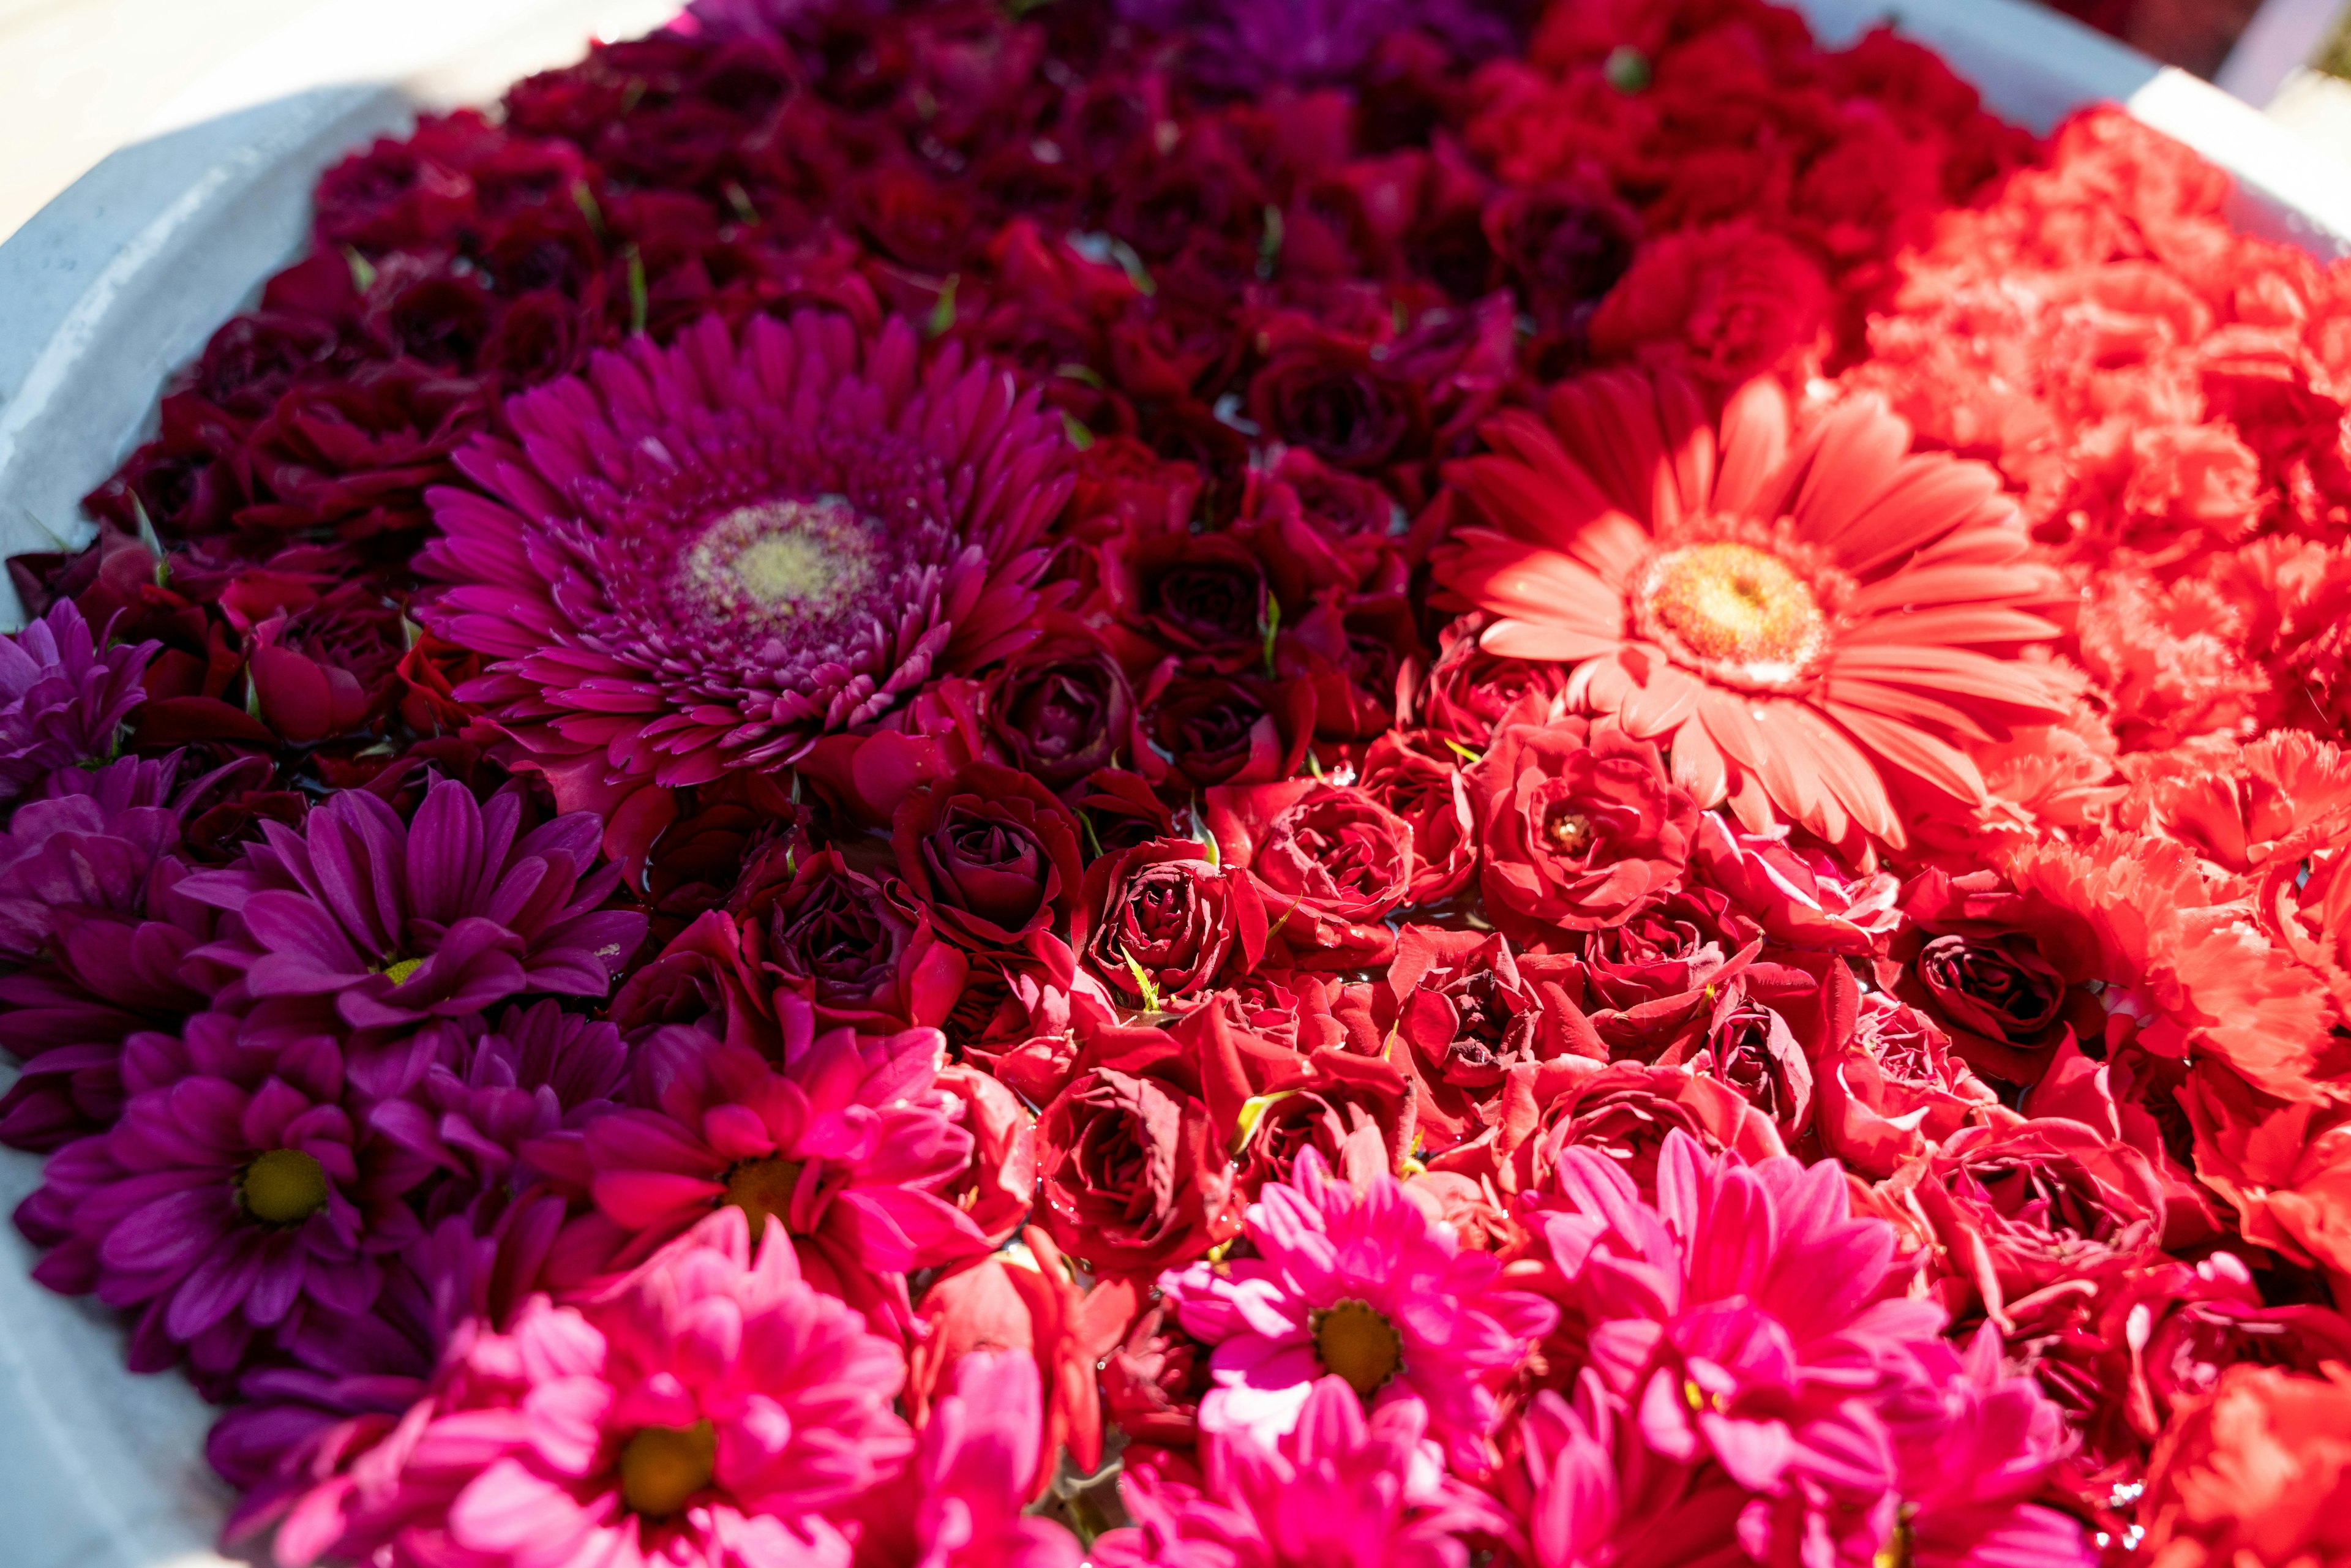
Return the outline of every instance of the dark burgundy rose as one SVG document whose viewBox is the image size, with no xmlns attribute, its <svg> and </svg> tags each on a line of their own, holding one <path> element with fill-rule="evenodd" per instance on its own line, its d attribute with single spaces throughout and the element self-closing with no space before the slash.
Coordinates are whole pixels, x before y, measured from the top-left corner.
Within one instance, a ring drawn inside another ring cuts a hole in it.
<svg viewBox="0 0 2351 1568">
<path fill-rule="evenodd" d="M 1579 333 L 1591 312 L 1630 267 L 1639 241 L 1638 216 L 1604 190 L 1569 183 L 1507 189 L 1489 202 L 1482 216 L 1483 228 L 1524 308 L 1543 334 Z"/>
<path fill-rule="evenodd" d="M 1332 741 L 1364 741 L 1384 735 L 1395 727 L 1406 701 L 1410 671 L 1418 664 L 1418 647 L 1414 608 L 1405 593 L 1351 597 L 1333 588 L 1314 596 L 1299 617 L 1283 627 L 1274 644 L 1275 674 L 1307 684 L 1314 694 L 1316 736 Z"/>
<path fill-rule="evenodd" d="M 1420 905 L 1451 898 L 1466 890 L 1477 870 L 1476 822 L 1467 780 L 1458 757 L 1430 732 L 1396 730 L 1374 739 L 1364 759 L 1362 787 L 1411 828 L 1416 857 L 1416 872 L 1405 899 L 1406 905 Z"/>
<path fill-rule="evenodd" d="M 880 252 L 919 271 L 945 277 L 965 264 L 977 237 L 987 233 L 967 198 L 957 189 L 909 167 L 875 169 L 855 179 L 840 196 L 843 211 Z"/>
<path fill-rule="evenodd" d="M 1425 396 L 1418 383 L 1388 373 L 1364 343 L 1332 335 L 1307 322 L 1290 322 L 1268 330 L 1266 361 L 1251 379 L 1247 392 L 1249 413 L 1268 436 L 1305 449 L 1334 466 L 1357 472 L 1373 470 L 1418 455 L 1426 444 L 1428 423 Z"/>
<path fill-rule="evenodd" d="M 1134 613 L 1142 625 L 1173 648 L 1205 653 L 1261 654 L 1269 622 L 1269 590 L 1260 563 L 1242 542 L 1228 535 L 1186 535 L 1143 540 L 1134 548 Z"/>
<path fill-rule="evenodd" d="M 256 430 L 248 452 L 254 476 L 273 498 L 248 506 L 236 515 L 239 527 L 290 532 L 329 528 L 344 539 L 362 539 L 383 532 L 422 529 L 430 523 L 423 489 L 456 479 L 448 457 L 487 420 L 487 400 L 483 388 L 469 380 L 445 377 L 408 361 L 364 367 L 346 381 L 292 388 Z"/>
<path fill-rule="evenodd" d="M 423 363 L 454 371 L 471 367 L 480 348 L 494 330 L 501 308 L 499 300 L 472 277 L 427 277 L 409 283 L 381 303 L 374 318 L 375 329 L 404 354 Z"/>
<path fill-rule="evenodd" d="M 1226 1131 L 1215 1125 L 1205 1102 L 1178 1071 L 1097 1068 L 1079 1075 L 1040 1115 L 1037 1130 L 1040 1221 L 1059 1246 L 1099 1273 L 1150 1274 L 1196 1260 L 1241 1229 L 1241 1207 L 1225 1146 Z"/>
<path fill-rule="evenodd" d="M 1090 634 L 1069 633 L 1040 639 L 1017 653 L 987 685 L 986 702 L 989 730 L 1012 764 L 1054 790 L 1063 790 L 1098 770 L 1137 758 L 1140 749 L 1134 728 L 1137 707 L 1124 674 L 1107 647 Z"/>
<path fill-rule="evenodd" d="M 930 912 L 944 936 L 976 947 L 1006 947 L 1066 916 L 1079 885 L 1078 824 L 1067 807 L 1029 775 L 989 763 L 974 761 L 946 779 L 908 796 L 896 811 L 892 833 L 900 872 L 911 897 Z"/>
<path fill-rule="evenodd" d="M 1652 900 L 1676 888 L 1687 863 L 1699 810 L 1693 798 L 1673 782 L 1656 747 L 1613 730 L 1597 731 L 1572 716 L 1546 725 L 1507 724 L 1469 777 L 1483 851 L 1481 883 L 1489 918 L 1526 943 L 1545 940 L 1558 933 L 1620 925 Z"/>
<path fill-rule="evenodd" d="M 401 612 L 365 581 L 337 587 L 319 599 L 278 609 L 251 627 L 246 637 L 246 675 L 259 716 L 287 743 L 308 744 L 361 730 L 400 694 L 397 672 L 403 654 Z"/>
<path fill-rule="evenodd" d="M 1281 946 L 1306 967 L 1350 967 L 1384 962 L 1394 950 L 1395 936 L 1384 922 L 1405 899 L 1416 873 L 1411 829 L 1362 789 L 1308 779 L 1272 784 L 1219 787 L 1207 792 L 1207 822 L 1227 865 L 1246 872 L 1258 886 Z"/>
<path fill-rule="evenodd" d="M 1303 605 L 1322 592 L 1395 594 L 1405 586 L 1405 564 L 1395 545 L 1401 507 L 1386 490 L 1373 482 L 1330 468 L 1305 450 L 1287 450 L 1270 473 L 1253 485 L 1244 514 L 1234 530 L 1260 559 L 1278 599 L 1286 607 Z M 1417 641 L 1416 632 L 1407 634 L 1406 645 Z"/>
<path fill-rule="evenodd" d="M 2028 1090 L 2039 1081 L 2072 1033 L 2092 1040 L 2105 1034 L 2106 1013 L 2094 992 L 2061 969 L 2055 956 L 2084 946 L 2064 917 L 2055 917 L 1989 870 L 1955 878 L 1931 869 L 1902 886 L 1897 904 L 1907 919 L 1887 944 L 1879 968 L 1880 984 L 1925 1011 L 1948 1031 L 1958 1052 L 1976 1072 Z"/>
<path fill-rule="evenodd" d="M 937 939 L 925 913 L 902 909 L 875 879 L 853 871 L 837 850 L 788 852 L 773 845 L 751 861 L 729 904 L 742 929 L 745 967 L 765 976 L 777 989 L 807 998 L 826 1027 L 851 1025 L 869 1034 L 942 1022 L 963 992 L 967 964 L 961 953 Z"/>
<path fill-rule="evenodd" d="M 603 308 L 600 291 L 578 304 L 554 289 L 536 289 L 520 296 L 505 311 L 476 355 L 475 365 L 483 373 L 498 375 L 511 387 L 536 385 L 572 371 L 582 364 L 592 343 L 592 324 Z"/>
<path fill-rule="evenodd" d="M 1103 769 L 1089 776 L 1071 796 L 1084 832 L 1083 843 L 1090 860 L 1155 840 L 1178 836 L 1172 812 L 1145 779 L 1123 769 Z"/>
<path fill-rule="evenodd" d="M 1220 986 L 1255 967 L 1264 956 L 1267 923 L 1264 906 L 1253 881 L 1207 858 L 1203 846 L 1189 840 L 1163 839 L 1101 857 L 1086 869 L 1082 898 L 1071 929 L 1071 944 L 1085 967 L 1123 1008 L 1179 1013 L 1200 1005 Z"/>
<path fill-rule="evenodd" d="M 1142 1313 L 1102 1364 L 1100 1375 L 1104 1409 L 1120 1429 L 1135 1441 L 1168 1447 L 1188 1447 L 1196 1440 L 1197 1404 L 1212 1385 L 1210 1347 L 1183 1332 L 1170 1305 L 1157 1301 Z"/>
<path fill-rule="evenodd" d="M 1312 734 L 1315 694 L 1306 682 L 1272 682 L 1169 662 L 1155 674 L 1146 690 L 1145 734 L 1169 770 L 1169 786 L 1193 791 L 1216 785 L 1258 783 L 1283 778 L 1299 765 Z"/>
</svg>

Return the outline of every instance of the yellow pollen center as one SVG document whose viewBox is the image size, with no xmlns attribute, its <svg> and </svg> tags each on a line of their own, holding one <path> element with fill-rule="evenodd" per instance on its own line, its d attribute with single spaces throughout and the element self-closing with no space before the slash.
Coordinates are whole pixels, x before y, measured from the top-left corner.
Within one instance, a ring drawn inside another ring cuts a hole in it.
<svg viewBox="0 0 2351 1568">
<path fill-rule="evenodd" d="M 387 965 L 381 971 L 395 986 L 403 985 L 422 967 L 424 960 L 421 958 L 406 958 Z"/>
<path fill-rule="evenodd" d="M 773 500 L 738 507 L 712 522 L 681 554 L 673 571 L 674 602 L 721 620 L 768 622 L 829 619 L 860 601 L 871 590 L 876 571 L 872 534 L 845 497 L 825 497 L 811 500 Z"/>
<path fill-rule="evenodd" d="M 1558 811 L 1552 816 L 1546 825 L 1545 833 L 1553 845 L 1568 854 L 1579 853 L 1590 846 L 1593 833 L 1593 822 L 1583 812 Z"/>
<path fill-rule="evenodd" d="M 736 1207 L 745 1211 L 755 1245 L 765 1230 L 767 1219 L 771 1214 L 789 1230 L 790 1204 L 801 1173 L 802 1164 L 777 1155 L 739 1162 L 729 1168 L 724 1178 L 726 1192 L 720 1205 Z"/>
<path fill-rule="evenodd" d="M 1396 1330 L 1383 1314 L 1364 1301 L 1348 1299 L 1310 1315 L 1317 1356 L 1326 1372 L 1342 1377 L 1361 1396 L 1369 1397 L 1399 1370 L 1402 1361 L 1402 1342 Z"/>
<path fill-rule="evenodd" d="M 1644 631 L 1707 673 L 1729 674 L 1743 684 L 1768 686 L 1798 679 L 1824 649 L 1828 624 L 1807 580 L 1778 556 L 1749 545 L 1726 541 L 1682 547 L 1661 553 L 1642 573 L 1635 594 L 1635 609 Z"/>
<path fill-rule="evenodd" d="M 714 1475 L 715 1430 L 706 1418 L 687 1428 L 645 1427 L 628 1437 L 620 1457 L 622 1498 L 626 1507 L 640 1515 L 664 1517 L 675 1513 L 697 1492 L 710 1486 Z"/>
<path fill-rule="evenodd" d="M 240 1181 L 240 1195 L 245 1211 L 256 1219 L 273 1225 L 297 1225 L 328 1204 L 330 1191 L 325 1173 L 317 1158 L 301 1151 L 279 1148 L 264 1152 L 247 1166 Z"/>
</svg>

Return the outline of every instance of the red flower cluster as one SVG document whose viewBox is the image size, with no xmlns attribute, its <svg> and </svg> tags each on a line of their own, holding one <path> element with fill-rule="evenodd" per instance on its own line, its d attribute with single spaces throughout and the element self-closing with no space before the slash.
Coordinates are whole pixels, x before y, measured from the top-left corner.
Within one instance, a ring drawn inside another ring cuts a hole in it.
<svg viewBox="0 0 2351 1568">
<path fill-rule="evenodd" d="M 24 1062 L 0 1134 L 53 1158 L 19 1217 L 49 1282 L 139 1313 L 132 1354 L 229 1401 L 212 1453 L 287 1563 L 1066 1566 L 1098 1529 L 1103 1563 L 1429 1564 L 2153 1563 L 2283 1568 L 2339 1556 L 2351 1315 L 2351 273 L 2227 226 L 2222 177 L 2114 110 L 2085 113 L 2044 144 L 1992 119 L 1934 57 L 1882 31 L 1833 53 L 1762 0 L 835 5 L 703 0 L 674 26 L 347 159 L 319 187 L 316 245 L 172 385 L 156 437 L 93 497 L 94 546 L 11 564 L 38 624 L 0 648 L 12 802 L 0 846 L 0 1040 Z"/>
</svg>

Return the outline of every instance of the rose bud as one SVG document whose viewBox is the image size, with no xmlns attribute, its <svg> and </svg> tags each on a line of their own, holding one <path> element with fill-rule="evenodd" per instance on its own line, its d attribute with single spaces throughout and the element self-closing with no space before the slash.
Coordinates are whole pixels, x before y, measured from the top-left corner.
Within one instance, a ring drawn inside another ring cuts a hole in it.
<svg viewBox="0 0 2351 1568">
<path fill-rule="evenodd" d="M 1416 870 L 1410 828 L 1361 789 L 1304 779 L 1283 783 L 1213 789 L 1207 795 L 1207 821 L 1227 865 L 1245 871 L 1257 884 L 1282 947 L 1301 966 L 1341 968 L 1384 962 L 1394 950 L 1395 936 L 1384 918 L 1403 904 Z"/>
<path fill-rule="evenodd" d="M 774 845 L 748 864 L 729 905 L 741 925 L 744 967 L 767 977 L 773 988 L 808 998 L 824 1028 L 847 1024 L 871 1033 L 942 1023 L 962 992 L 967 967 L 965 955 L 937 938 L 925 912 L 906 910 L 887 896 L 878 881 L 851 870 L 838 850 L 792 851 Z"/>
<path fill-rule="evenodd" d="M 1198 1005 L 1226 982 L 1254 968 L 1265 955 L 1268 919 L 1256 885 L 1247 875 L 1223 869 L 1193 841 L 1166 838 L 1103 856 L 1088 867 L 1071 938 L 1084 967 L 1117 1003 L 1133 1010 L 1182 1012 Z"/>
<path fill-rule="evenodd" d="M 895 815 L 892 838 L 907 894 L 932 915 L 943 934 L 970 947 L 1007 948 L 1066 915 L 1079 887 L 1078 826 L 1068 808 L 1029 774 L 977 761 L 903 801 Z"/>
<path fill-rule="evenodd" d="M 1013 765 L 1058 792 L 1123 758 L 1133 760 L 1144 750 L 1134 727 L 1137 707 L 1123 670 L 1101 640 L 1081 632 L 1046 636 L 1019 651 L 987 684 L 986 700 L 989 732 Z"/>
<path fill-rule="evenodd" d="M 1580 718 L 1567 716 L 1547 726 L 1507 725 L 1470 776 L 1484 852 L 1481 883 L 1489 918 L 1525 944 L 1548 940 L 1557 933 L 1616 925 L 1679 883 L 1699 814 L 1695 800 L 1672 781 L 1656 747 L 1611 729 L 1596 731 Z"/>
</svg>

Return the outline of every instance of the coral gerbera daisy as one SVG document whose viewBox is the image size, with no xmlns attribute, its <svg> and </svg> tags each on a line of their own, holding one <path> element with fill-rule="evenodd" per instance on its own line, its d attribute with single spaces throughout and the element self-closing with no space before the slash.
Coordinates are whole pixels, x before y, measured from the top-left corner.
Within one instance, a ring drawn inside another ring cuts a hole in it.
<svg viewBox="0 0 2351 1568">
<path fill-rule="evenodd" d="M 1727 800 L 1750 828 L 1784 818 L 1837 842 L 1864 832 L 1895 844 L 1905 836 L 1888 787 L 1979 804 L 1986 791 L 1967 744 L 2061 717 L 2064 704 L 2038 666 L 2014 658 L 2020 645 L 2053 637 L 2057 628 L 2025 607 L 2050 597 L 2055 578 L 2030 559 L 2025 526 L 1990 466 L 1945 455 L 1911 453 L 1909 427 L 1872 397 L 1840 404 L 1797 438 L 1789 397 L 1775 381 L 1755 381 L 1730 396 L 1717 428 L 1693 385 L 1672 371 L 1619 371 L 1592 375 L 1554 389 L 1546 420 L 1509 412 L 1482 427 L 1493 454 L 1453 465 L 1447 473 L 1468 523 L 1433 558 L 1438 580 L 1458 604 L 1489 612 L 1481 644 L 1499 655 L 1575 664 L 1567 699 L 1669 749 L 1675 779 L 1708 807 Z"/>
<path fill-rule="evenodd" d="M 1065 439 L 1004 371 L 948 348 L 925 367 L 914 328 L 894 319 L 869 343 L 841 318 L 811 313 L 751 321 L 736 342 L 722 321 L 705 318 L 666 350 L 643 340 L 597 359 L 586 374 L 521 393 L 505 410 L 517 439 L 480 437 L 455 460 L 480 489 L 431 492 L 439 535 L 418 557 L 422 574 L 444 585 L 419 612 L 436 635 L 491 659 L 489 673 L 458 688 L 514 741 L 512 763 L 545 774 L 564 810 L 593 809 L 607 821 L 611 852 L 633 862 L 676 812 L 672 789 L 713 781 L 730 770 L 789 766 L 823 736 L 881 721 L 935 677 L 988 664 L 1034 637 L 1040 535 L 1070 491 Z"/>
</svg>

